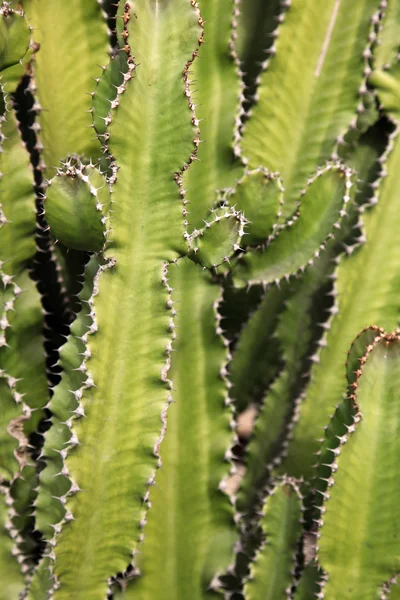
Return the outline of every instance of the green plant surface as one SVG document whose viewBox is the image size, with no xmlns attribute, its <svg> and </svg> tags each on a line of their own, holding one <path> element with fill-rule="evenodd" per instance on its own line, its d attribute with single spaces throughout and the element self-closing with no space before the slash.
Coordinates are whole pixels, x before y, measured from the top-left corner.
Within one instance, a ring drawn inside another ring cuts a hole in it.
<svg viewBox="0 0 400 600">
<path fill-rule="evenodd" d="M 12 553 L 14 544 L 6 527 L 9 518 L 8 513 L 9 511 L 6 502 L 7 489 L 0 488 L 0 561 L 1 577 L 0 600 L 17 600 L 24 589 L 24 580 L 18 564 Z"/>
<path fill-rule="evenodd" d="M 118 88 L 124 83 L 124 76 L 128 71 L 128 65 L 125 52 L 121 52 L 111 57 L 109 62 L 103 71 L 102 76 L 98 79 L 93 98 L 92 107 L 93 122 L 95 130 L 100 136 L 104 136 L 107 130 L 106 120 L 109 113 L 111 104 L 117 98 L 118 92 Z"/>
<path fill-rule="evenodd" d="M 366 347 L 350 397 L 357 412 L 353 423 L 340 441 L 340 446 L 330 453 L 331 475 L 323 514 L 319 523 L 318 558 L 328 577 L 322 592 L 327 600 L 337 598 L 360 600 L 377 599 L 385 581 L 398 572 L 400 556 L 399 509 L 398 498 L 400 491 L 397 468 L 400 421 L 398 391 L 400 372 L 400 342 L 397 335 L 384 334 Z M 351 536 L 347 535 L 351 527 Z"/>
<path fill-rule="evenodd" d="M 327 0 L 322 7 L 317 0 L 293 0 L 278 30 L 278 36 L 270 50 L 272 56 L 268 61 L 257 92 L 257 102 L 245 127 L 241 148 L 250 168 L 256 168 L 260 165 L 280 173 L 286 191 L 284 211 L 287 216 L 292 212 L 301 191 L 316 168 L 330 158 L 336 147 L 337 139 L 345 133 L 355 117 L 359 99 L 358 95 L 365 82 L 363 53 L 369 43 L 368 37 L 371 30 L 371 17 L 379 7 L 379 0 L 363 0 L 351 3 L 339 0 Z M 297 53 L 293 59 L 293 48 Z"/>
<path fill-rule="evenodd" d="M 108 39 L 106 26 L 99 3 L 95 0 L 74 0 L 58 3 L 55 11 L 52 0 L 23 0 L 22 4 L 29 22 L 33 28 L 33 39 L 40 47 L 36 53 L 33 68 L 36 87 L 36 108 L 39 113 L 37 121 L 40 127 L 39 139 L 44 148 L 41 154 L 42 161 L 47 168 L 45 172 L 47 177 L 55 176 L 55 170 L 68 155 L 75 154 L 83 155 L 94 160 L 101 155 L 101 147 L 92 129 L 91 96 L 96 84 L 92 79 L 100 76 L 102 70 L 99 66 L 107 63 Z"/>
<path fill-rule="evenodd" d="M 29 164 L 29 157 L 20 139 L 14 112 L 10 109 L 1 118 L 1 141 L 0 166 L 2 174 L 0 182 L 1 195 L 0 216 L 1 237 L 0 242 L 0 274 L 2 281 L 0 312 L 1 316 L 0 349 L 0 368 L 12 392 L 13 402 L 6 401 L 8 394 L 3 395 L 0 416 L 2 437 L 11 434 L 8 444 L 2 448 L 2 468 L 6 469 L 11 479 L 19 470 L 18 462 L 11 449 L 20 446 L 19 463 L 23 464 L 27 441 L 24 435 L 34 431 L 40 418 L 40 411 L 31 414 L 31 409 L 39 409 L 46 403 L 48 395 L 43 342 L 42 338 L 43 316 L 39 295 L 33 282 L 29 276 L 28 271 L 36 251 L 34 234 L 36 220 L 32 170 Z"/>
<path fill-rule="evenodd" d="M 282 360 L 278 342 L 273 336 L 279 315 L 283 307 L 290 286 L 283 282 L 281 287 L 274 285 L 269 288 L 254 311 L 250 316 L 239 335 L 237 343 L 234 348 L 232 361 L 230 365 L 230 379 L 232 383 L 232 396 L 235 402 L 235 406 L 238 412 L 245 410 L 251 401 L 257 402 L 261 400 L 267 387 L 273 380 L 279 371 Z"/>
<path fill-rule="evenodd" d="M 239 4 L 240 15 L 238 22 L 237 52 L 240 60 L 242 69 L 244 73 L 243 78 L 247 88 L 244 92 L 247 98 L 251 98 L 255 91 L 257 78 L 262 70 L 262 64 L 265 59 L 265 55 L 269 48 L 273 45 L 277 31 L 277 27 L 282 11 L 282 3 L 278 0 L 270 0 L 264 3 L 264 0 L 248 0 Z"/>
<path fill-rule="evenodd" d="M 196 105 L 196 120 L 199 124 L 201 142 L 197 154 L 197 159 L 183 175 L 183 185 L 187 192 L 187 219 L 190 231 L 203 227 L 203 219 L 208 218 L 208 210 L 214 206 L 217 190 L 234 186 L 243 169 L 239 161 L 234 162 L 234 133 L 235 121 L 240 119 L 239 113 L 241 90 L 241 81 L 238 75 L 238 65 L 236 61 L 235 42 L 235 27 L 237 20 L 237 9 L 232 0 L 201 0 L 200 10 L 204 24 L 204 43 L 199 50 L 199 58 L 195 60 L 191 68 L 191 77 L 194 82 L 193 99 Z"/>
<path fill-rule="evenodd" d="M 119 167 L 118 176 L 113 188 L 113 203 L 104 265 L 95 278 L 94 294 L 89 303 L 94 321 L 84 338 L 88 348 L 83 367 L 86 377 L 82 392 L 82 406 L 87 417 L 73 422 L 66 465 L 77 493 L 61 499 L 73 518 L 55 538 L 54 571 L 57 581 L 54 591 L 56 600 L 82 594 L 88 600 L 105 596 L 109 577 L 125 570 L 141 535 L 140 523 L 145 516 L 149 485 L 153 482 L 164 427 L 160 416 L 164 414 L 171 394 L 168 376 L 172 338 L 171 323 L 174 313 L 167 276 L 168 263 L 187 251 L 179 186 L 179 173 L 195 149 L 194 140 L 196 133 L 186 95 L 190 95 L 185 76 L 201 36 L 198 11 L 190 3 L 176 0 L 160 5 L 141 0 L 134 4 L 134 13 L 125 12 L 125 34 L 132 46 L 132 56 L 127 56 L 129 68 L 117 105 L 111 114 L 109 149 Z"/>
<path fill-rule="evenodd" d="M 168 600 L 175 597 L 197 600 L 210 597 L 218 586 L 218 576 L 224 572 L 232 560 L 236 534 L 231 503 L 224 491 L 224 479 L 228 476 L 227 452 L 233 441 L 230 423 L 232 418 L 231 409 L 226 403 L 228 397 L 224 371 L 228 356 L 223 340 L 216 332 L 220 287 L 213 283 L 209 274 L 185 258 L 170 267 L 170 284 L 174 289 L 172 298 L 179 308 L 175 323 L 176 337 L 170 375 L 173 381 L 173 404 L 169 407 L 166 437 L 161 446 L 162 469 L 157 475 L 157 483 L 150 493 L 151 508 L 144 531 L 144 541 L 135 562 L 142 576 L 131 584 L 123 598 Z M 166 519 L 165 506 L 169 512 Z"/>
<path fill-rule="evenodd" d="M 377 70 L 372 73 L 369 80 L 372 85 L 378 90 L 379 100 L 387 112 L 398 122 L 400 118 L 400 64 L 396 63 L 389 71 Z"/>
<path fill-rule="evenodd" d="M 54 237 L 59 239 L 63 245 L 75 250 L 99 251 L 103 248 L 105 241 L 105 222 L 110 206 L 110 194 L 109 187 L 104 177 L 96 167 L 80 165 L 69 162 L 64 165 L 64 170 L 58 170 L 56 176 L 51 180 L 47 189 L 44 204 L 45 217 Z"/>
<path fill-rule="evenodd" d="M 283 187 L 278 177 L 271 175 L 264 169 L 260 168 L 252 171 L 246 171 L 242 178 L 238 182 L 236 188 L 230 192 L 230 200 L 239 211 L 243 212 L 248 222 L 243 243 L 247 246 L 252 246 L 265 243 L 272 235 L 277 227 L 277 223 L 280 217 L 283 203 L 284 191 Z"/>
<path fill-rule="evenodd" d="M 84 412 L 81 405 L 79 391 L 86 379 L 85 373 L 80 370 L 84 357 L 85 345 L 82 338 L 93 323 L 88 302 L 93 294 L 93 281 L 99 266 L 98 260 L 94 257 L 87 266 L 85 272 L 85 283 L 79 296 L 82 307 L 71 327 L 70 334 L 65 344 L 61 347 L 59 362 L 62 369 L 62 380 L 55 388 L 48 406 L 52 414 L 51 418 L 52 426 L 46 433 L 41 458 L 45 460 L 46 465 L 40 474 L 40 483 L 37 498 L 35 502 L 35 514 L 37 527 L 48 541 L 54 535 L 54 526 L 60 522 L 65 517 L 65 509 L 63 505 L 58 499 L 64 496 L 70 489 L 71 483 L 68 477 L 68 471 L 64 469 L 63 453 L 70 437 L 70 419 L 74 416 L 83 416 Z"/>
<path fill-rule="evenodd" d="M 318 566 L 312 563 L 307 565 L 301 575 L 300 579 L 293 597 L 294 600 L 310 600 L 313 598 L 318 598 L 317 594 L 318 594 L 320 590 L 320 586 L 318 582 L 321 580 L 322 573 Z"/>
<path fill-rule="evenodd" d="M 333 269 L 332 258 L 333 248 L 330 248 L 292 287 L 292 292 L 286 300 L 284 308 L 279 315 L 275 332 L 273 350 L 276 355 L 279 351 L 282 365 L 270 387 L 266 391 L 246 452 L 246 472 L 238 496 L 238 509 L 246 513 L 251 513 L 255 509 L 267 475 L 280 460 L 280 456 L 285 449 L 295 401 L 300 392 L 302 384 L 301 377 L 305 370 L 312 348 L 311 344 L 314 336 L 312 310 L 315 306 L 318 292 Z M 253 376 L 248 373 L 248 379 L 252 380 Z"/>
<path fill-rule="evenodd" d="M 12 9 L 7 2 L 2 2 L 0 9 L 0 71 L 1 71 L 19 63 L 28 51 L 30 40 L 30 28 L 28 23 L 22 12 Z"/>
<path fill-rule="evenodd" d="M 353 184 L 351 171 L 338 164 L 329 164 L 322 170 L 318 171 L 316 176 L 309 184 L 302 196 L 300 207 L 292 217 L 287 221 L 286 226 L 278 231 L 266 245 L 259 247 L 255 251 L 243 254 L 238 260 L 234 270 L 234 280 L 237 285 L 260 283 L 268 284 L 298 273 L 325 249 L 327 241 L 333 237 L 333 231 L 340 229 L 340 223 L 346 212 L 346 206 L 350 199 L 350 190 Z M 233 197 L 230 202 L 235 202 Z"/>
<path fill-rule="evenodd" d="M 373 65 L 375 69 L 383 69 L 391 66 L 396 62 L 399 49 L 400 21 L 400 6 L 396 0 L 385 0 L 382 12 L 383 14 L 381 29 L 378 38 L 379 42 L 374 49 L 374 61 Z"/>
<path fill-rule="evenodd" d="M 190 238 L 189 251 L 190 258 L 204 267 L 209 269 L 214 268 L 217 272 L 217 268 L 223 266 L 230 262 L 230 258 L 236 251 L 240 249 L 240 245 L 245 229 L 247 222 L 241 213 L 226 205 L 210 210 L 211 214 L 208 220 L 204 220 L 205 227 L 193 233 Z"/>
<path fill-rule="evenodd" d="M 359 332 L 373 324 L 388 330 L 394 329 L 398 325 L 399 315 L 397 297 L 400 284 L 400 274 L 397 262 L 397 229 L 400 225 L 397 203 L 397 172 L 400 165 L 400 147 L 397 133 L 393 132 L 389 140 L 388 150 L 380 160 L 382 178 L 373 184 L 374 193 L 362 217 L 362 232 L 357 241 L 362 244 L 357 247 L 347 247 L 336 272 L 335 294 L 336 300 L 326 336 L 326 345 L 318 352 L 318 361 L 313 365 L 310 382 L 299 410 L 299 421 L 294 431 L 287 458 L 282 465 L 282 470 L 292 475 L 308 478 L 312 476 L 313 455 L 318 449 L 323 428 L 337 404 L 343 399 L 346 389 L 342 374 L 348 348 Z M 360 158 L 367 156 L 365 147 L 360 149 Z"/>
<path fill-rule="evenodd" d="M 289 479 L 285 479 L 276 485 L 268 496 L 262 510 L 261 525 L 265 540 L 251 565 L 250 578 L 246 581 L 244 590 L 246 600 L 283 600 L 290 597 L 290 591 L 294 581 L 294 569 L 296 553 L 302 530 L 302 500 L 296 482 Z"/>
<path fill-rule="evenodd" d="M 380 598 L 380 600 L 398 600 L 400 597 L 400 588 L 397 575 L 388 582 L 384 584 Z"/>
</svg>

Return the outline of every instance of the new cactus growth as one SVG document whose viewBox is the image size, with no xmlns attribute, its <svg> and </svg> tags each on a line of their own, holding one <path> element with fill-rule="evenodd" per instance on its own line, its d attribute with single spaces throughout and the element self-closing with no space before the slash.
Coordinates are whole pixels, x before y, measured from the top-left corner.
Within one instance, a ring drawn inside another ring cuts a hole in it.
<svg viewBox="0 0 400 600">
<path fill-rule="evenodd" d="M 394 0 L 292 0 L 246 0 L 130 0 L 126 2 L 25 0 L 0 6 L 0 600 L 201 600 L 215 597 L 282 600 L 395 598 L 399 593 L 398 490 L 398 450 L 399 295 L 398 202 L 400 83 L 398 56 L 400 33 L 399 8 Z"/>
</svg>

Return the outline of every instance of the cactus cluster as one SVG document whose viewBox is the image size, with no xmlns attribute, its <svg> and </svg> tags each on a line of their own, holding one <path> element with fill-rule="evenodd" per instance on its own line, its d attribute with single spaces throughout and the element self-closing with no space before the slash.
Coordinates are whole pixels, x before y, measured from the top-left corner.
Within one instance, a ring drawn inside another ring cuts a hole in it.
<svg viewBox="0 0 400 600">
<path fill-rule="evenodd" d="M 399 248 L 400 211 L 397 188 L 400 165 L 400 4 L 395 0 L 180 0 L 67 0 L 1 1 L 0 16 L 0 600 L 200 600 L 219 596 L 232 600 L 365 600 L 397 598 L 400 567 L 400 411 Z"/>
</svg>

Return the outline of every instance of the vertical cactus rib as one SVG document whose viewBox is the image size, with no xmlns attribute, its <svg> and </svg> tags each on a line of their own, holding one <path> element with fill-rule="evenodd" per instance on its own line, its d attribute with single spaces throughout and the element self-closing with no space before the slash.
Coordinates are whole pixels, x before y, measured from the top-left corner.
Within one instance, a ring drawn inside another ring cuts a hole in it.
<svg viewBox="0 0 400 600">
<path fill-rule="evenodd" d="M 140 536 L 140 524 L 145 514 L 148 493 L 159 459 L 159 445 L 165 429 L 165 414 L 171 386 L 168 376 L 172 338 L 171 318 L 175 312 L 167 276 L 167 264 L 187 251 L 179 185 L 183 168 L 190 162 L 196 136 L 187 74 L 201 38 L 201 19 L 194 2 L 188 0 L 156 1 L 140 0 L 124 4 L 123 35 L 129 68 L 107 121 L 109 137 L 108 148 L 118 168 L 117 180 L 114 184 L 104 264 L 96 275 L 93 295 L 89 302 L 92 324 L 82 338 L 87 346 L 81 371 L 85 374 L 85 382 L 78 392 L 85 417 L 73 421 L 69 443 L 65 446 L 66 468 L 73 482 L 68 494 L 60 497 L 69 521 L 55 537 L 55 547 L 49 555 L 54 561 L 55 578 L 54 597 L 58 599 L 81 595 L 89 600 L 106 596 L 108 578 L 126 570 Z"/>
<path fill-rule="evenodd" d="M 2 135 L 0 162 L 2 173 L 0 184 L 1 193 L 0 255 L 3 289 L 4 310 L 2 324 L 2 341 L 0 349 L 0 366 L 13 380 L 19 402 L 31 409 L 41 408 L 47 402 L 47 386 L 44 351 L 42 337 L 43 317 L 39 295 L 33 282 L 28 275 L 36 250 L 34 234 L 36 220 L 32 170 L 29 163 L 29 156 L 21 141 L 13 111 L 8 111 L 4 117 L 1 125 Z M 34 430 L 40 416 L 39 412 L 34 414 L 26 432 L 28 434 Z M 16 406 L 15 409 L 18 413 L 21 408 Z"/>
<path fill-rule="evenodd" d="M 185 258 L 170 267 L 170 284 L 174 289 L 172 299 L 178 308 L 175 323 L 176 339 L 172 358 L 170 375 L 173 381 L 173 403 L 168 410 L 167 434 L 160 451 L 163 469 L 157 474 L 157 483 L 150 493 L 151 506 L 144 531 L 144 540 L 136 563 L 142 576 L 128 588 L 124 598 L 153 599 L 187 598 L 198 600 L 209 597 L 211 590 L 218 586 L 218 575 L 223 573 L 231 561 L 233 545 L 236 538 L 232 507 L 223 489 L 223 479 L 228 473 L 228 449 L 232 444 L 231 417 L 224 374 L 228 351 L 216 331 L 215 307 L 219 301 L 220 287 L 212 283 L 210 275 Z"/>
<path fill-rule="evenodd" d="M 199 51 L 199 59 L 193 63 L 191 77 L 194 82 L 193 99 L 196 105 L 196 117 L 199 123 L 201 143 L 198 150 L 197 159 L 189 170 L 183 174 L 183 187 L 187 189 L 188 213 L 186 217 L 191 231 L 203 226 L 203 219 L 208 218 L 208 209 L 212 208 L 215 201 L 217 190 L 234 186 L 242 165 L 234 162 L 233 141 L 234 125 L 239 113 L 241 89 L 241 81 L 239 76 L 235 45 L 237 18 L 237 8 L 235 0 L 202 0 L 200 8 L 204 22 L 204 42 Z"/>
<path fill-rule="evenodd" d="M 70 334 L 67 341 L 60 350 L 60 358 L 59 362 L 62 369 L 62 378 L 60 383 L 55 387 L 53 395 L 48 405 L 52 415 L 51 419 L 52 427 L 45 433 L 45 439 L 40 458 L 45 460 L 46 465 L 40 474 L 40 483 L 37 498 L 35 502 L 37 529 L 42 532 L 47 540 L 53 539 L 54 527 L 65 517 L 65 510 L 62 503 L 58 499 L 67 493 L 71 485 L 64 463 L 65 446 L 69 442 L 71 419 L 74 415 L 83 417 L 84 413 L 80 401 L 80 390 L 86 378 L 84 371 L 80 370 L 85 356 L 85 345 L 82 338 L 93 323 L 88 302 L 93 294 L 93 281 L 99 266 L 98 259 L 92 258 L 85 271 L 85 283 L 79 296 L 82 307 L 71 327 Z"/>
<path fill-rule="evenodd" d="M 336 598 L 368 600 L 378 598 L 384 582 L 398 572 L 400 551 L 399 542 L 399 509 L 398 498 L 400 491 L 397 470 L 400 421 L 398 389 L 400 376 L 400 341 L 397 334 L 382 334 L 367 347 L 357 369 L 357 378 L 351 385 L 350 399 L 355 407 L 354 421 L 336 449 L 332 450 L 330 462 L 331 473 L 325 498 L 324 511 L 319 521 L 319 560 L 327 575 L 323 593 L 327 600 Z M 351 526 L 352 536 L 347 535 Z"/>
<path fill-rule="evenodd" d="M 262 510 L 261 523 L 263 533 L 266 539 L 256 556 L 251 568 L 249 580 L 245 583 L 245 594 L 246 600 L 277 600 L 291 597 L 291 590 L 294 580 L 295 557 L 302 530 L 302 500 L 298 485 L 294 480 L 286 478 L 277 483 L 266 500 Z"/>
<path fill-rule="evenodd" d="M 47 168 L 46 175 L 54 175 L 60 160 L 64 160 L 69 154 L 83 154 L 95 160 L 101 153 L 101 146 L 90 128 L 92 124 L 91 109 L 91 96 L 95 87 L 95 82 L 91 80 L 102 74 L 99 66 L 107 63 L 108 40 L 106 24 L 99 3 L 95 0 L 71 0 L 67 3 L 58 3 L 56 11 L 51 0 L 23 0 L 22 3 L 30 23 L 34 29 L 33 37 L 40 47 L 36 53 L 33 67 L 35 82 L 37 87 L 35 109 L 39 112 L 40 142 L 44 147 L 42 154 L 42 161 Z"/>
<path fill-rule="evenodd" d="M 0 9 L 1 44 L 0 55 L 1 70 L 0 163 L 0 276 L 1 282 L 0 303 L 0 488 L 1 517 L 0 522 L 0 571 L 2 575 L 1 598 L 16 598 L 23 590 L 23 575 L 29 571 L 31 564 L 32 540 L 28 539 L 32 529 L 31 506 L 37 481 L 34 468 L 30 466 L 29 435 L 34 432 L 41 416 L 40 408 L 46 403 L 48 393 L 42 335 L 43 317 L 39 295 L 29 273 L 36 250 L 34 237 L 36 217 L 32 170 L 29 163 L 29 155 L 22 142 L 13 105 L 8 94 L 14 92 L 24 72 L 24 57 L 29 53 L 30 29 L 22 13 L 14 10 L 4 1 Z"/>
<path fill-rule="evenodd" d="M 359 89 L 363 90 L 365 79 L 363 52 L 367 47 L 372 15 L 379 9 L 379 0 L 364 0 L 350 3 L 343 0 L 329 0 L 322 6 L 317 0 L 293 0 L 285 3 L 291 8 L 281 16 L 284 20 L 279 29 L 279 34 L 269 52 L 271 56 L 265 63 L 265 69 L 257 93 L 257 102 L 245 127 L 241 147 L 250 167 L 254 168 L 262 165 L 281 174 L 287 194 L 284 210 L 289 214 L 294 209 L 296 200 L 310 175 L 331 156 L 339 136 L 343 136 L 354 117 L 359 101 Z M 297 56 L 293 59 L 293 47 Z"/>
</svg>

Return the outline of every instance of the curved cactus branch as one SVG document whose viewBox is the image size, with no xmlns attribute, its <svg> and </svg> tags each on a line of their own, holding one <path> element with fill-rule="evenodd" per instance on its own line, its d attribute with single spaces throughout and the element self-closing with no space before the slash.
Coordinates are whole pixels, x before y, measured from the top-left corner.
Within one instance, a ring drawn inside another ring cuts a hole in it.
<svg viewBox="0 0 400 600">
<path fill-rule="evenodd" d="M 320 170 L 303 193 L 300 209 L 286 224 L 284 228 L 279 230 L 266 245 L 259 248 L 255 251 L 246 253 L 239 258 L 234 268 L 234 280 L 239 285 L 258 283 L 267 284 L 294 275 L 303 270 L 307 264 L 312 264 L 314 258 L 319 256 L 320 252 L 325 249 L 327 241 L 333 237 L 332 231 L 339 229 L 342 218 L 346 215 L 346 210 L 350 197 L 350 189 L 352 185 L 352 171 L 338 164 L 328 164 L 325 169 Z"/>
<path fill-rule="evenodd" d="M 335 301 L 331 313 L 323 345 L 313 359 L 310 382 L 303 398 L 299 399 L 298 419 L 288 451 L 288 455 L 282 465 L 283 471 L 295 476 L 312 477 L 315 452 L 319 449 L 319 439 L 335 405 L 340 402 L 347 388 L 342 376 L 348 348 L 358 332 L 374 323 L 389 330 L 397 326 L 399 315 L 397 297 L 400 284 L 400 276 L 397 264 L 397 233 L 400 222 L 398 217 L 396 172 L 400 165 L 400 147 L 396 133 L 390 136 L 388 149 L 378 160 L 383 179 L 372 181 L 372 196 L 362 208 L 364 213 L 362 222 L 356 223 L 356 237 L 354 245 L 344 241 L 343 245 L 345 252 L 336 271 L 335 287 L 333 292 Z M 372 148 L 371 157 L 366 161 L 365 149 L 361 148 L 360 158 L 364 167 L 376 159 L 376 150 Z M 361 178 L 370 181 L 366 172 Z M 321 396 L 322 386 L 325 392 Z M 387 169 L 389 176 L 385 177 Z"/>
<path fill-rule="evenodd" d="M 400 485 L 396 470 L 398 451 L 400 419 L 398 393 L 400 374 L 400 340 L 397 334 L 382 334 L 365 348 L 365 353 L 359 362 L 356 380 L 351 383 L 352 392 L 348 401 L 352 403 L 356 412 L 353 423 L 339 440 L 339 446 L 332 450 L 328 463 L 331 473 L 325 495 L 326 503 L 319 521 L 319 559 L 328 576 L 323 591 L 325 598 L 362 599 L 367 600 L 377 598 L 384 582 L 398 571 L 398 558 L 400 550 L 399 515 L 398 496 L 400 492 Z M 350 362 L 354 364 L 353 352 L 359 357 L 359 344 L 350 351 Z M 347 535 L 351 525 L 352 535 Z"/>
<path fill-rule="evenodd" d="M 95 167 L 70 160 L 64 164 L 64 170 L 59 169 L 56 176 L 49 183 L 44 201 L 44 208 L 46 220 L 55 238 L 60 240 L 62 244 L 69 248 L 97 252 L 101 250 L 105 243 L 105 225 L 110 207 L 110 191 L 104 175 Z"/>
<path fill-rule="evenodd" d="M 284 189 L 278 176 L 273 174 L 269 174 L 266 169 L 260 168 L 252 171 L 246 171 L 242 178 L 238 182 L 236 188 L 230 192 L 229 198 L 233 200 L 235 208 L 243 212 L 248 222 L 246 230 L 244 242 L 246 246 L 254 246 L 266 243 L 267 239 L 269 242 L 278 226 L 278 222 L 281 216 L 284 194 Z"/>
<path fill-rule="evenodd" d="M 358 95 L 366 92 L 365 79 L 369 72 L 365 67 L 363 53 L 368 45 L 372 17 L 379 8 L 379 0 L 363 0 L 350 4 L 341 0 L 328 0 L 321 9 L 320 3 L 314 0 L 289 0 L 283 4 L 290 7 L 283 16 L 276 40 L 269 50 L 270 58 L 264 62 L 265 69 L 257 94 L 257 101 L 244 131 L 241 147 L 250 167 L 255 168 L 262 165 L 272 171 L 279 171 L 286 191 L 284 211 L 287 216 L 292 212 L 302 189 L 316 168 L 330 158 L 335 149 L 337 139 L 344 134 L 354 119 L 359 101 Z M 293 47 L 297 56 L 293 59 Z"/>
</svg>

